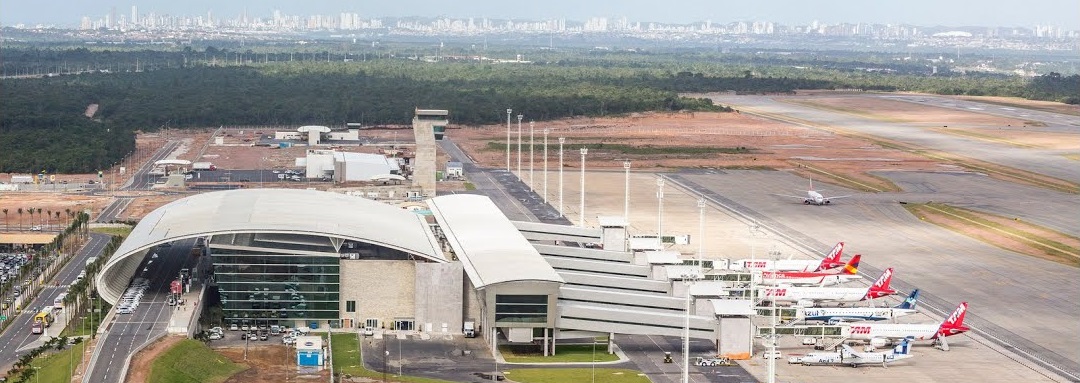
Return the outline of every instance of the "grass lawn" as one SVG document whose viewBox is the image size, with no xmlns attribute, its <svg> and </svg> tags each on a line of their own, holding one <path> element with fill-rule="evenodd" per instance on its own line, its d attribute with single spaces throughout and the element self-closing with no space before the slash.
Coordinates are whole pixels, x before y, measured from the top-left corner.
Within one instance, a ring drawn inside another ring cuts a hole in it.
<svg viewBox="0 0 1080 383">
<path fill-rule="evenodd" d="M 149 382 L 154 383 L 186 383 L 207 382 L 218 383 L 245 369 L 244 365 L 235 363 L 215 352 L 201 342 L 187 339 L 181 341 L 158 357 L 151 366 Z"/>
<path fill-rule="evenodd" d="M 594 349 L 593 345 L 586 344 L 582 345 L 578 344 L 572 345 L 557 345 L 555 348 L 555 355 L 543 357 L 540 349 L 531 347 L 527 348 L 500 346 L 499 349 L 505 361 L 512 363 L 555 363 L 578 362 L 601 362 L 614 361 L 618 360 L 618 356 L 606 352 L 606 343 L 597 343 L 595 346 L 595 360 L 593 359 L 594 355 Z"/>
<path fill-rule="evenodd" d="M 349 373 L 357 369 L 363 369 L 360 358 L 359 343 L 356 333 L 342 333 L 340 334 L 332 334 L 332 361 L 335 372 Z"/>
<path fill-rule="evenodd" d="M 62 351 L 57 353 L 35 359 L 31 364 L 36 368 L 40 368 L 36 372 L 36 376 L 30 379 L 34 382 L 59 383 L 70 381 L 70 373 L 72 366 L 76 366 L 80 363 L 86 343 L 82 342 L 76 345 L 71 345 Z"/>
<path fill-rule="evenodd" d="M 590 368 L 568 368 L 566 369 L 511 369 L 505 372 L 506 379 L 524 383 L 552 383 L 575 382 L 592 382 L 594 370 Z M 649 379 L 638 371 L 625 369 L 595 368 L 595 382 L 600 383 L 650 383 Z"/>
<path fill-rule="evenodd" d="M 133 228 L 131 227 L 100 227 L 90 229 L 92 232 L 105 234 L 110 235 L 118 235 L 125 238 L 129 235 Z"/>
</svg>

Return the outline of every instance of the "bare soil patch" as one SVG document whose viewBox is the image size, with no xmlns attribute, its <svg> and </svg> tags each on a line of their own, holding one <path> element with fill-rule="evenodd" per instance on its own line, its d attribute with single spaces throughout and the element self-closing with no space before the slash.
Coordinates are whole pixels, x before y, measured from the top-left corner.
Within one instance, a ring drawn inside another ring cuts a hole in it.
<svg viewBox="0 0 1080 383">
<path fill-rule="evenodd" d="M 118 218 L 125 220 L 139 220 L 147 214 L 158 208 L 176 200 L 190 196 L 192 194 L 165 194 L 157 195 L 145 196 L 134 198 L 130 204 L 125 208 Z"/>
<path fill-rule="evenodd" d="M 330 376 L 328 368 L 318 372 L 309 372 L 302 375 L 298 374 L 297 369 L 295 352 L 282 345 L 262 345 L 255 347 L 249 347 L 247 353 L 247 360 L 244 359 L 244 347 L 234 347 L 216 348 L 214 349 L 234 362 L 248 365 L 249 368 L 229 378 L 225 383 L 253 383 L 299 381 L 326 381 Z"/>
<path fill-rule="evenodd" d="M 163 353 L 185 338 L 181 336 L 166 336 L 149 345 L 133 356 L 129 370 L 125 381 L 129 383 L 147 383 L 150 376 L 150 367 L 155 359 Z"/>
<path fill-rule="evenodd" d="M 30 226 L 40 225 L 52 229 L 60 229 L 68 223 L 69 218 L 67 214 L 68 210 L 75 212 L 89 209 L 96 212 L 103 208 L 111 198 L 93 195 L 40 192 L 5 192 L 0 195 L 0 209 L 8 209 L 6 214 L 0 213 L 0 220 L 4 231 L 18 231 L 20 227 L 27 230 Z M 32 208 L 36 212 L 32 215 L 27 212 Z M 17 213 L 21 207 L 23 214 Z M 40 207 L 41 214 L 36 213 Z M 61 217 L 55 216 L 58 211 Z"/>
<path fill-rule="evenodd" d="M 909 102 L 853 95 L 851 96 L 830 96 L 807 98 L 781 98 L 782 101 L 843 112 L 887 121 L 922 124 L 937 126 L 968 125 L 1012 127 L 1024 127 L 1031 123 L 1030 121 L 927 105 L 922 105 Z"/>
<path fill-rule="evenodd" d="M 580 168 L 580 147 L 590 145 L 586 158 L 588 169 L 622 169 L 623 160 L 631 160 L 633 169 L 661 170 L 665 168 L 793 169 L 802 174 L 832 174 L 831 178 L 853 180 L 880 190 L 894 190 L 895 186 L 884 180 L 870 176 L 866 172 L 876 170 L 941 170 L 940 163 L 898 150 L 884 148 L 865 139 L 849 137 L 738 113 L 643 113 L 626 116 L 599 118 L 575 118 L 544 122 L 536 127 L 532 140 L 534 144 L 533 167 L 538 173 L 543 167 L 543 130 L 548 129 L 548 169 L 558 169 L 558 137 L 564 137 L 564 168 Z M 476 162 L 485 166 L 498 168 L 506 166 L 506 124 L 454 129 L 447 134 Z M 522 124 L 522 171 L 528 171 L 530 142 L 528 124 Z M 511 169 L 517 170 L 517 121 L 511 124 Z M 745 149 L 744 152 L 720 152 L 704 153 L 701 148 Z M 680 148 L 695 155 L 680 153 Z"/>
</svg>

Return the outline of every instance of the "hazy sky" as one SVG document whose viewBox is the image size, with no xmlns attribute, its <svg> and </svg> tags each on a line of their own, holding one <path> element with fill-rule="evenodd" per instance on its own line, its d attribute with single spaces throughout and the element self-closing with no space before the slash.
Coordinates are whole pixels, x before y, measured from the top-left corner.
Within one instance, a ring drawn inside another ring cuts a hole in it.
<svg viewBox="0 0 1080 383">
<path fill-rule="evenodd" d="M 378 0 L 356 1 L 308 0 L 302 1 L 270 0 L 33 0 L 1 0 L 0 5 L 0 24 L 51 24 L 59 26 L 77 26 L 81 17 L 101 18 L 114 7 L 118 15 L 130 15 L 132 5 L 137 5 L 140 13 L 153 11 L 159 14 L 188 15 L 204 14 L 211 9 L 216 16 L 233 17 L 246 10 L 249 16 L 267 17 L 274 8 L 293 15 L 330 14 L 346 11 L 372 17 L 389 16 L 433 16 L 529 19 L 561 18 L 581 21 L 593 16 L 626 17 L 632 21 L 687 22 L 710 20 L 720 23 L 734 21 L 774 21 L 786 24 L 806 24 L 815 20 L 826 23 L 847 22 L 902 23 L 926 26 L 1017 26 L 1052 25 L 1080 31 L 1080 0 L 963 0 L 696 0 L 543 0 L 539 1 L 481 0 L 440 1 L 436 0 Z"/>
</svg>

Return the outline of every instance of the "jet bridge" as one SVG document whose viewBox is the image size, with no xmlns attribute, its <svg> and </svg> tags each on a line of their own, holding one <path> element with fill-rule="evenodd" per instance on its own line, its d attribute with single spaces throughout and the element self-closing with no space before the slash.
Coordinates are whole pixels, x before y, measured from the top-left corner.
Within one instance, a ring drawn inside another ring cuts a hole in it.
<svg viewBox="0 0 1080 383">
<path fill-rule="evenodd" d="M 586 228 L 574 226 L 518 221 L 511 221 L 513 225 L 517 228 L 526 239 L 530 241 L 556 241 L 586 243 L 597 243 L 601 241 L 602 233 L 600 228 Z"/>
</svg>

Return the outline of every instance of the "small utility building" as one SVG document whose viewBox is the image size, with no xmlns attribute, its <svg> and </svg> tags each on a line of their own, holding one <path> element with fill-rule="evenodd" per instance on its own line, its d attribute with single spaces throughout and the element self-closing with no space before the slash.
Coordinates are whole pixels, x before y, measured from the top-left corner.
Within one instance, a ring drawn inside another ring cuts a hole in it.
<svg viewBox="0 0 1080 383">
<path fill-rule="evenodd" d="M 296 338 L 297 362 L 297 366 L 318 367 L 323 366 L 324 362 L 323 339 L 319 336 L 300 336 Z"/>
</svg>

